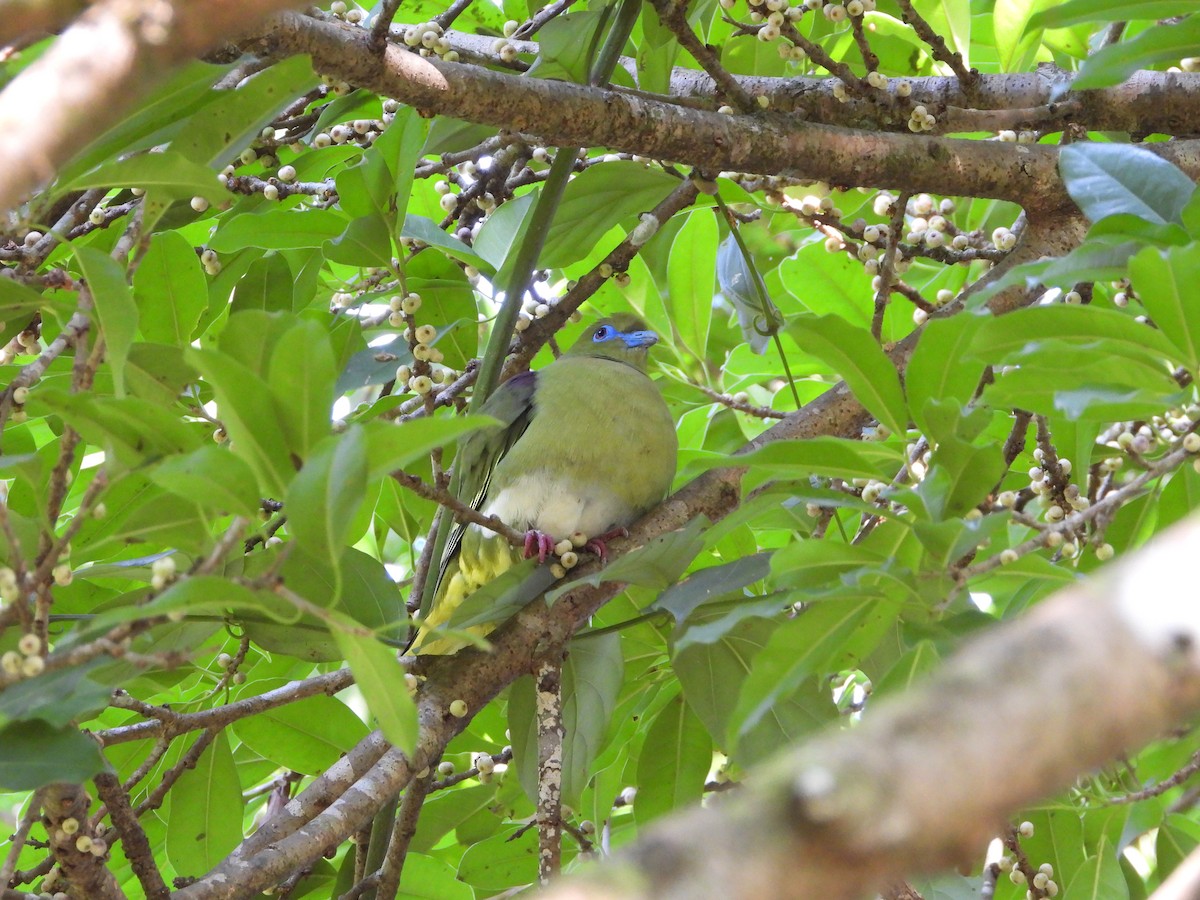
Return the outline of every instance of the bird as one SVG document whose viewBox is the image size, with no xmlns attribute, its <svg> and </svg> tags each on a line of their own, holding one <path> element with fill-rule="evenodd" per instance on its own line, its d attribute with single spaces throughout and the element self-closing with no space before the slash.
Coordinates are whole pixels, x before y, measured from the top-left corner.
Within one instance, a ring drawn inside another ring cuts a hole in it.
<svg viewBox="0 0 1200 900">
<path fill-rule="evenodd" d="M 518 374 L 500 385 L 478 411 L 501 423 L 473 432 L 461 445 L 454 466 L 461 467 L 464 486 L 472 492 L 470 506 L 527 534 L 522 548 L 514 547 L 503 537 L 476 524 L 455 525 L 440 564 L 433 600 L 413 646 L 421 654 L 448 654 L 466 645 L 462 638 L 439 637 L 431 631 L 446 622 L 471 593 L 533 555 L 543 564 L 559 541 L 573 537 L 607 559 L 606 540 L 621 532 L 665 497 L 675 476 L 678 445 L 675 423 L 661 394 L 647 373 L 648 351 L 660 338 L 637 316 L 623 312 L 593 323 L 564 354 L 542 369 Z"/>
</svg>

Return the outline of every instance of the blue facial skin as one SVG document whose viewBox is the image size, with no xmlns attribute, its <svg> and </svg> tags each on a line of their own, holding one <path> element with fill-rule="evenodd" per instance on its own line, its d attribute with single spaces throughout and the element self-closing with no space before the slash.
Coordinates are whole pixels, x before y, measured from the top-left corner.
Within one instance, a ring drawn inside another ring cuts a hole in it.
<svg viewBox="0 0 1200 900">
<path fill-rule="evenodd" d="M 648 330 L 629 332 L 619 332 L 613 327 L 608 324 L 598 329 L 593 336 L 594 343 L 601 343 L 612 340 L 621 339 L 630 349 L 653 346 L 659 340 L 656 333 Z"/>
</svg>

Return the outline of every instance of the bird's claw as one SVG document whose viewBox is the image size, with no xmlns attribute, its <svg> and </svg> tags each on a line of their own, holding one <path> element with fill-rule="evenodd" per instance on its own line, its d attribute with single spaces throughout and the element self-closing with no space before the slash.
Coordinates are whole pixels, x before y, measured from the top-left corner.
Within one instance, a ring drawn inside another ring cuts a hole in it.
<svg viewBox="0 0 1200 900">
<path fill-rule="evenodd" d="M 546 559 L 552 554 L 555 543 L 554 539 L 543 531 L 531 530 L 525 533 L 524 550 L 524 555 L 526 559 L 536 556 L 540 565 L 545 563 Z"/>
<path fill-rule="evenodd" d="M 586 543 L 585 548 L 598 556 L 603 563 L 607 563 L 608 559 L 608 552 L 607 541 L 620 537 L 628 537 L 629 533 L 627 528 L 619 527 L 610 530 L 599 536 L 592 538 Z"/>
</svg>

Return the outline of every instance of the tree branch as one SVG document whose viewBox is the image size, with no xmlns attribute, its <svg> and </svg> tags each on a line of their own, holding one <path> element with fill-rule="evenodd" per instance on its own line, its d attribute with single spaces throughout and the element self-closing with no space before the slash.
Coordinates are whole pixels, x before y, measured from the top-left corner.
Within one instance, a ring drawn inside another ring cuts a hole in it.
<svg viewBox="0 0 1200 900">
<path fill-rule="evenodd" d="M 716 170 L 769 173 L 839 184 L 853 171 L 855 183 L 1011 200 L 1045 212 L 1073 206 L 1058 176 L 1056 147 L 859 131 L 774 117 L 728 116 L 627 93 L 546 80 L 525 78 L 420 56 L 391 44 L 382 57 L 369 53 L 369 35 L 358 29 L 286 12 L 272 20 L 269 30 L 249 44 L 266 56 L 281 57 L 309 53 L 319 69 L 404 102 L 428 113 L 438 113 L 527 133 L 552 144 L 602 146 Z M 1175 161 L 1185 160 L 1200 172 L 1200 142 L 1181 142 L 1170 147 Z"/>
<path fill-rule="evenodd" d="M 724 895 L 851 900 L 903 874 L 967 863 L 1015 810 L 1068 786 L 1083 772 L 1156 738 L 1200 710 L 1200 610 L 1189 600 L 1194 589 L 1185 570 L 1174 563 L 1200 553 L 1200 517 L 1194 516 L 1152 541 L 1144 550 L 1087 582 L 1067 587 L 1018 620 L 996 627 L 967 645 L 921 688 L 877 704 L 855 729 L 834 728 L 765 765 L 746 786 L 713 808 L 681 814 L 644 833 L 636 844 L 588 880 L 573 882 L 550 896 L 580 898 L 711 896 L 716 885 Z"/>
<path fill-rule="evenodd" d="M 90 5 L 40 58 L 9 83 L 0 96 L 0 209 L 12 209 L 23 197 L 49 180 L 61 165 L 91 138 L 112 124 L 179 65 L 231 35 L 242 33 L 266 15 L 297 3 L 293 0 L 181 0 L 168 3 L 151 0 L 106 0 Z M 37 144 L 31 147 L 29 126 L 32 115 L 38 119 Z"/>
</svg>

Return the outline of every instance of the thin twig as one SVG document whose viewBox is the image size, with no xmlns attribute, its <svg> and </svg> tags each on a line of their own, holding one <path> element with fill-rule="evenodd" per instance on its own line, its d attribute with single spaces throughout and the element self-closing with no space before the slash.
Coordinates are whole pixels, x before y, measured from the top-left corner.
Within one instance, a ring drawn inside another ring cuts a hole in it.
<svg viewBox="0 0 1200 900">
<path fill-rule="evenodd" d="M 124 845 L 124 852 L 148 900 L 164 900 L 170 893 L 155 863 L 153 851 L 142 827 L 130 806 L 129 799 L 116 775 L 109 772 L 102 772 L 93 778 L 99 796 L 108 808 L 111 820 Z"/>
<path fill-rule="evenodd" d="M 16 830 L 10 837 L 10 848 L 3 864 L 0 868 L 0 889 L 8 886 L 16 869 L 16 865 L 32 827 L 41 815 L 41 805 L 42 791 L 39 789 L 33 793 L 23 814 Z"/>
<path fill-rule="evenodd" d="M 526 40 L 539 31 L 541 27 L 568 9 L 576 0 L 559 0 L 542 9 L 528 21 L 520 26 L 513 36 L 514 38 Z"/>
<path fill-rule="evenodd" d="M 895 200 L 890 220 L 886 246 L 878 271 L 879 285 L 875 293 L 871 332 L 876 341 L 882 343 L 882 330 L 884 317 L 895 279 L 895 266 L 898 246 L 900 241 L 909 194 L 903 192 Z"/>
<path fill-rule="evenodd" d="M 699 40 L 686 20 L 686 4 L 673 0 L 654 0 L 654 7 L 661 21 L 675 36 L 678 42 L 713 79 L 724 96 L 738 107 L 742 113 L 748 114 L 757 110 L 756 102 L 740 83 L 722 66 L 715 52 Z"/>
<path fill-rule="evenodd" d="M 384 50 L 391 25 L 400 4 L 400 0 L 382 0 L 379 10 L 372 24 L 371 35 L 371 44 L 373 49 L 380 54 Z"/>
<path fill-rule="evenodd" d="M 440 26 L 444 29 L 448 29 L 451 25 L 471 4 L 474 0 L 455 0 L 446 10 L 433 17 L 432 21 Z"/>
<path fill-rule="evenodd" d="M 1148 466 L 1146 470 L 1116 490 L 1111 491 L 1102 498 L 1085 509 L 1071 513 L 1061 521 L 1045 528 L 1032 538 L 1012 548 L 1019 557 L 1035 552 L 1046 546 L 1048 535 L 1055 532 L 1066 534 L 1075 532 L 1088 522 L 1103 516 L 1118 508 L 1140 493 L 1149 482 L 1177 468 L 1192 455 L 1179 447 Z M 955 576 L 959 583 L 964 583 L 998 568 L 1005 563 L 999 553 L 970 567 L 961 569 Z"/>
<path fill-rule="evenodd" d="M 412 779 L 405 790 L 398 815 L 394 824 L 385 859 L 380 874 L 376 900 L 395 900 L 408 850 L 417 827 L 417 821 L 432 782 L 432 773 Z"/>
<path fill-rule="evenodd" d="M 503 537 L 514 546 L 524 547 L 525 536 L 523 532 L 518 532 L 496 517 L 484 514 L 457 499 L 449 492 L 430 485 L 417 476 L 401 471 L 392 472 L 392 477 L 401 485 L 419 496 L 438 503 L 451 512 L 455 520 L 461 523 L 477 524 Z"/>
<path fill-rule="evenodd" d="M 1132 793 L 1108 799 L 1107 804 L 1118 805 L 1135 803 L 1161 795 L 1185 782 L 1200 770 L 1200 751 L 1197 751 L 1186 764 L 1170 776 L 1157 784 Z"/>
<path fill-rule="evenodd" d="M 980 77 L 978 71 L 967 67 L 960 53 L 954 51 L 950 51 L 945 41 L 914 8 L 911 0 L 896 0 L 903 20 L 912 27 L 919 38 L 931 47 L 933 57 L 948 65 L 958 78 L 965 93 L 973 91 Z"/>
</svg>

